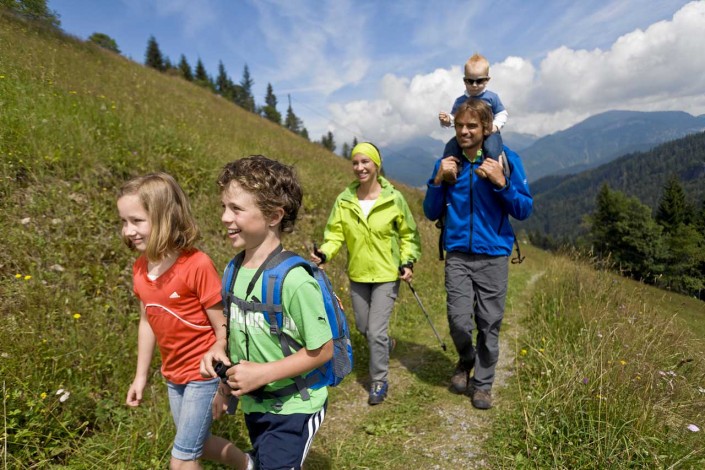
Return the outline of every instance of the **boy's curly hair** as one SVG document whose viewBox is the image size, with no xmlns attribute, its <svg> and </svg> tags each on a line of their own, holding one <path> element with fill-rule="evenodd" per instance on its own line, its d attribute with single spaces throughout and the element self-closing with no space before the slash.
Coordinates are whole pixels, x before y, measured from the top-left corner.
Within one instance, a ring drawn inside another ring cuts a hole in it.
<svg viewBox="0 0 705 470">
<path fill-rule="evenodd" d="M 296 219 L 302 203 L 303 192 L 293 167 L 261 155 L 252 155 L 229 163 L 224 166 L 218 178 L 217 183 L 221 193 L 227 190 L 232 182 L 236 182 L 245 190 L 254 196 L 257 206 L 266 217 L 272 217 L 278 208 L 282 208 L 285 212 L 280 225 L 282 233 L 289 233 L 293 232 Z"/>
</svg>

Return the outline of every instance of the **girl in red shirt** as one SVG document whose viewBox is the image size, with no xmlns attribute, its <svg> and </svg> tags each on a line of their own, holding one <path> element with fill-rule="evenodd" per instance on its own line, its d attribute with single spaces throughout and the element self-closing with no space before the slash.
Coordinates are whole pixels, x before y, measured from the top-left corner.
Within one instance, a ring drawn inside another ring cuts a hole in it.
<svg viewBox="0 0 705 470">
<path fill-rule="evenodd" d="M 199 457 L 246 470 L 250 464 L 249 457 L 229 441 L 210 434 L 211 421 L 222 414 L 224 395 L 218 394 L 219 378 L 203 378 L 199 372 L 200 360 L 218 338 L 225 338 L 225 323 L 222 312 L 220 278 L 211 259 L 204 253 L 194 248 L 199 232 L 185 194 L 173 177 L 165 173 L 152 173 L 129 181 L 120 190 L 117 206 L 122 223 L 122 237 L 127 246 L 141 253 L 133 265 L 133 289 L 140 302 L 140 318 L 138 330 L 138 353 L 136 375 L 127 393 L 126 404 L 135 408 L 141 403 L 155 346 L 159 346 L 162 362 L 161 372 L 167 381 L 170 406 L 176 427 L 176 434 L 171 454 L 170 469 L 200 468 Z"/>
</svg>

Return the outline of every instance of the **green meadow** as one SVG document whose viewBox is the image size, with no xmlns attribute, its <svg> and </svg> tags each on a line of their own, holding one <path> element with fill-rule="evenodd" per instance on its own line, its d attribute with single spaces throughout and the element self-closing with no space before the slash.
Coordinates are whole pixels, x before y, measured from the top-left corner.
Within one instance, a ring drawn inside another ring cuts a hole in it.
<svg viewBox="0 0 705 470">
<path fill-rule="evenodd" d="M 223 163 L 252 154 L 263 154 L 295 166 L 305 189 L 304 205 L 295 232 L 284 239 L 286 248 L 305 254 L 322 233 L 332 202 L 353 176 L 348 161 L 187 81 L 160 73 L 91 44 L 12 18 L 0 9 L 0 370 L 2 439 L 0 464 L 3 469 L 74 468 L 166 469 L 174 430 L 157 355 L 145 401 L 137 410 L 123 405 L 136 363 L 138 304 L 131 291 L 131 267 L 135 256 L 121 243 L 115 201 L 118 188 L 129 177 L 157 170 L 171 172 L 188 193 L 203 234 L 199 245 L 222 268 L 233 254 L 222 231 L 216 177 Z M 355 371 L 331 393 L 328 415 L 307 459 L 308 469 L 501 468 L 541 469 L 664 468 L 705 468 L 705 304 L 596 270 L 580 256 L 551 254 L 522 243 L 526 262 L 512 266 L 498 380 L 495 389 L 495 409 L 484 412 L 473 409 L 466 397 L 451 394 L 446 388 L 456 360 L 445 317 L 443 263 L 437 259 L 437 229 L 422 216 L 423 193 L 400 184 L 420 227 L 424 254 L 415 271 L 415 286 L 449 351 L 443 351 L 409 289 L 402 285 L 390 328 L 399 345 L 392 355 L 389 400 L 373 409 L 366 404 L 367 362 L 365 340 L 354 331 Z M 250 448 L 241 412 L 218 421 L 212 431 Z M 344 253 L 327 270 L 352 320 Z"/>
</svg>

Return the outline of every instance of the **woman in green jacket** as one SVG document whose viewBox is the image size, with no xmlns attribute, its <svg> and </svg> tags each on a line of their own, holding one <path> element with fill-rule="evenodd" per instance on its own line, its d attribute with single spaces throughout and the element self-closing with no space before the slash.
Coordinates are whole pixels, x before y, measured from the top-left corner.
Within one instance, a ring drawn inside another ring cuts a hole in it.
<svg viewBox="0 0 705 470">
<path fill-rule="evenodd" d="M 351 295 L 357 329 L 366 337 L 370 351 L 369 370 L 371 381 L 368 403 L 372 405 L 382 403 L 386 397 L 388 389 L 388 371 L 389 355 L 395 343 L 388 336 L 388 325 L 398 292 L 400 279 L 410 283 L 413 275 L 413 264 L 420 256 L 420 240 L 415 221 L 403 196 L 380 174 L 381 158 L 379 151 L 373 144 L 365 142 L 355 146 L 351 153 L 354 174 L 356 178 L 337 198 L 330 214 L 324 233 L 324 243 L 310 255 L 313 262 L 321 264 L 332 259 L 345 242 L 348 251 L 347 270 L 351 285 Z"/>
</svg>

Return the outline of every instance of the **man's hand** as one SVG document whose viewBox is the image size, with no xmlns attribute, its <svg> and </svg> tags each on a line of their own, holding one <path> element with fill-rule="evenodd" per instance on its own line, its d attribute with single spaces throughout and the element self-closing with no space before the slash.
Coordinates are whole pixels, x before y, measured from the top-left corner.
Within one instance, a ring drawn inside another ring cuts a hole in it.
<svg viewBox="0 0 705 470">
<path fill-rule="evenodd" d="M 434 184 L 439 186 L 442 182 L 446 182 L 450 184 L 454 184 L 457 180 L 458 173 L 460 160 L 454 156 L 450 156 L 443 159 L 440 164 L 438 171 L 434 179 Z"/>
<path fill-rule="evenodd" d="M 491 158 L 485 158 L 480 166 L 474 172 L 481 178 L 487 179 L 497 187 L 502 189 L 506 184 L 506 178 L 505 178 L 502 164 L 498 161 Z"/>
</svg>

